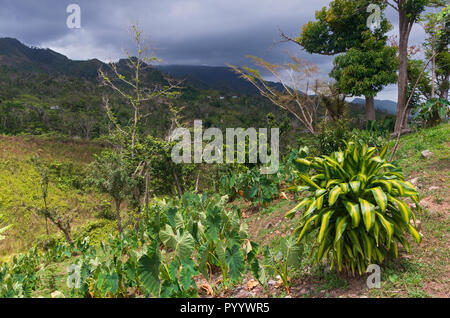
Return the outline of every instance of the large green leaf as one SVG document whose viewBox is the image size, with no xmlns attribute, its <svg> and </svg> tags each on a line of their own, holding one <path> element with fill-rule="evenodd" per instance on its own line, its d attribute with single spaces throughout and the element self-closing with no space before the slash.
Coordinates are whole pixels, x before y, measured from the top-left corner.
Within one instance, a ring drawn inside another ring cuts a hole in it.
<svg viewBox="0 0 450 318">
<path fill-rule="evenodd" d="M 336 224 L 335 226 L 336 230 L 335 239 L 335 243 L 340 240 L 347 226 L 348 222 L 348 216 L 344 216 L 346 217 L 341 217 L 336 220 Z"/>
<path fill-rule="evenodd" d="M 225 255 L 226 263 L 229 270 L 229 277 L 230 277 L 232 281 L 238 281 L 240 278 L 245 268 L 245 260 L 243 255 L 240 249 L 240 245 L 235 244 L 230 247 L 227 247 Z"/>
<path fill-rule="evenodd" d="M 378 187 L 370 189 L 371 193 L 372 192 L 374 198 L 381 210 L 381 211 L 385 212 L 387 207 L 388 200 L 386 195 L 383 190 L 379 187 Z"/>
<path fill-rule="evenodd" d="M 193 252 L 195 243 L 194 239 L 190 233 L 185 231 L 181 235 L 178 230 L 175 235 L 172 228 L 167 224 L 165 230 L 160 231 L 160 238 L 163 243 L 167 246 L 175 250 L 175 255 L 182 259 L 189 258 Z"/>
<path fill-rule="evenodd" d="M 342 188 L 338 185 L 337 185 L 330 191 L 329 196 L 329 206 L 331 207 L 336 202 L 338 198 L 340 193 L 342 192 Z"/>
<path fill-rule="evenodd" d="M 329 211 L 324 214 L 323 215 L 321 221 L 321 225 L 318 236 L 318 241 L 320 244 L 324 238 L 324 236 L 328 228 L 329 223 L 334 211 Z"/>
<path fill-rule="evenodd" d="M 360 211 L 359 204 L 347 201 L 345 201 L 343 202 L 352 220 L 352 227 L 354 228 L 358 226 L 360 222 L 361 217 L 360 215 Z"/>
<path fill-rule="evenodd" d="M 312 202 L 312 199 L 308 198 L 305 198 L 297 205 L 286 213 L 285 216 L 287 218 L 291 218 L 295 216 L 295 215 L 299 210 Z"/>
<path fill-rule="evenodd" d="M 391 241 L 394 233 L 394 225 L 385 219 L 383 215 L 380 213 L 376 211 L 376 215 L 377 215 L 381 223 L 387 234 L 387 243 L 389 246 Z"/>
<path fill-rule="evenodd" d="M 180 272 L 180 281 L 184 289 L 184 290 L 188 290 L 191 286 L 196 290 L 196 284 L 194 278 L 195 276 L 199 275 L 199 273 L 197 269 L 193 260 L 191 259 L 186 259 L 182 261 L 182 268 Z"/>
<path fill-rule="evenodd" d="M 157 241 L 154 241 L 148 249 L 147 253 L 140 258 L 138 262 L 138 273 L 139 279 L 142 284 L 149 293 L 156 297 L 159 296 L 160 286 L 161 282 L 159 277 L 161 262 L 160 256 L 159 245 Z"/>
<path fill-rule="evenodd" d="M 367 231 L 370 231 L 375 221 L 375 206 L 369 202 L 361 198 L 359 199 L 361 212 L 365 226 Z"/>
</svg>

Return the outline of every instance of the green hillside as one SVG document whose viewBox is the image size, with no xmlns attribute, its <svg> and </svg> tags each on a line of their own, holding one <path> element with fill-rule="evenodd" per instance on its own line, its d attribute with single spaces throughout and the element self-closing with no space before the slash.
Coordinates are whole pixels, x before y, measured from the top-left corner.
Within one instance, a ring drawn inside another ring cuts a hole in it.
<svg viewBox="0 0 450 318">
<path fill-rule="evenodd" d="M 450 129 L 447 123 L 434 128 L 420 131 L 402 138 L 400 142 L 401 147 L 396 157 L 408 180 L 412 180 L 418 188 L 423 212 L 417 215 L 424 240 L 421 246 L 414 246 L 411 254 L 406 255 L 402 249 L 400 259 L 389 259 L 383 267 L 381 289 L 369 289 L 364 285 L 365 277 L 344 276 L 335 272 L 324 272 L 322 265 L 312 265 L 304 258 L 293 273 L 290 290 L 293 297 L 436 297 L 448 295 L 449 273 L 446 264 L 450 252 L 448 244 L 450 229 L 449 216 L 450 208 L 448 179 L 450 175 L 448 160 L 450 152 Z M 94 191 L 78 189 L 77 184 L 83 181 L 86 166 L 102 148 L 96 144 L 83 142 L 79 140 L 50 137 L 12 137 L 2 136 L 0 141 L 0 213 L 4 222 L 14 225 L 8 232 L 7 239 L 1 242 L 1 251 L 4 260 L 11 260 L 11 255 L 42 243 L 40 238 L 44 233 L 45 224 L 43 219 L 33 213 L 34 208 L 42 204 L 40 199 L 38 177 L 29 159 L 37 155 L 52 166 L 50 194 L 50 205 L 57 205 L 73 214 L 75 218 L 76 233 L 81 233 L 80 242 L 89 237 L 93 248 L 102 239 L 106 245 L 103 252 L 97 251 L 96 257 L 108 264 L 109 253 L 119 247 L 114 244 L 132 244 L 118 241 L 117 237 L 108 240 L 109 233 L 114 235 L 114 222 L 110 223 L 98 214 L 104 206 L 104 197 Z M 238 207 L 242 216 L 241 230 L 248 228 L 249 240 L 260 242 L 262 250 L 265 246 L 277 249 L 284 236 L 290 236 L 292 225 L 297 222 L 287 220 L 282 216 L 298 202 L 292 195 L 285 197 L 281 195 L 258 212 L 243 199 L 224 205 L 225 211 L 232 211 Z M 93 250 L 77 244 L 77 248 L 68 254 L 61 235 L 51 225 L 50 232 L 62 244 L 59 252 L 40 255 L 36 283 L 30 292 L 33 297 L 50 297 L 57 290 L 67 297 L 73 292 L 66 286 L 68 266 L 92 256 Z M 200 273 L 194 274 L 196 284 L 211 284 L 214 294 L 230 297 L 268 296 L 285 297 L 284 289 L 273 285 L 263 288 L 256 283 L 256 288 L 243 293 L 240 287 L 255 282 L 249 267 L 243 274 L 243 281 L 225 289 L 211 277 L 208 283 Z M 151 208 L 153 213 L 167 204 L 178 207 L 178 213 L 188 213 L 191 204 L 195 210 L 196 195 L 187 193 L 181 201 L 161 201 L 156 198 Z M 85 291 L 92 296 L 116 295 L 106 281 Z M 121 296 L 136 297 L 142 292 L 135 286 L 127 291 L 117 291 Z M 421 152 L 426 149 L 434 153 L 429 159 L 422 158 Z M 142 249 L 137 246 L 127 245 L 137 253 Z M 127 234 L 129 240 L 135 239 L 132 231 Z M 313 241 L 307 241 L 305 248 L 311 248 Z M 220 277 L 220 271 L 214 271 L 213 277 Z M 199 288 L 199 293 L 207 292 Z"/>
</svg>

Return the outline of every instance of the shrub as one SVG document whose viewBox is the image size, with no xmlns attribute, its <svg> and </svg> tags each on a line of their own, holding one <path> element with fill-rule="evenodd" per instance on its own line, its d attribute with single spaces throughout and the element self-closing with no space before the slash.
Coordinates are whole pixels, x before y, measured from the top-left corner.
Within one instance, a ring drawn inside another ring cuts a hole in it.
<svg viewBox="0 0 450 318">
<path fill-rule="evenodd" d="M 345 146 L 345 142 L 350 136 L 349 124 L 349 120 L 344 118 L 345 119 L 338 119 L 335 121 L 323 121 L 318 127 L 318 132 L 316 136 L 316 145 L 318 154 L 323 154 L 327 155 L 333 152 L 337 151 L 341 148 Z"/>
<path fill-rule="evenodd" d="M 104 219 L 113 221 L 116 220 L 116 216 L 110 202 L 103 200 L 104 201 L 93 209 L 97 212 L 95 212 L 95 217 L 100 219 Z"/>
<path fill-rule="evenodd" d="M 387 141 L 385 134 L 385 133 L 380 132 L 376 131 L 364 130 L 354 129 L 351 133 L 350 139 L 360 144 L 365 144 L 369 146 L 370 147 L 382 148 L 386 145 Z"/>
<path fill-rule="evenodd" d="M 0 217 L 0 241 L 5 239 L 6 237 L 3 235 L 1 234 L 4 233 L 11 227 L 13 226 L 11 225 L 10 225 L 2 227 L 1 222 L 1 214 Z"/>
<path fill-rule="evenodd" d="M 75 241 L 78 240 L 82 240 L 89 237 L 90 244 L 94 246 L 99 245 L 101 241 L 106 241 L 110 234 L 115 234 L 116 232 L 115 222 L 103 219 L 101 220 L 97 220 L 88 222 L 76 230 L 74 236 Z"/>
<path fill-rule="evenodd" d="M 422 126 L 427 127 L 431 127 L 436 125 L 448 118 L 450 114 L 450 103 L 448 100 L 441 98 L 435 98 L 429 100 L 425 103 L 417 105 L 413 110 L 415 118 Z"/>
<path fill-rule="evenodd" d="M 384 159 L 387 151 L 387 146 L 383 148 L 379 155 L 376 155 L 376 148 L 349 142 L 344 151 L 335 152 L 329 156 L 301 159 L 296 160 L 311 168 L 312 176 L 301 173 L 297 174 L 301 185 L 294 187 L 297 191 L 310 191 L 310 195 L 302 200 L 296 207 L 287 213 L 285 217 L 292 217 L 301 209 L 305 209 L 295 233 L 299 233 L 297 244 L 301 241 L 307 233 L 316 230 L 318 247 L 315 254 L 315 260 L 318 264 L 325 256 L 331 258 L 331 268 L 336 263 L 340 271 L 344 268 L 353 272 L 357 269 L 360 274 L 364 273 L 368 264 L 381 263 L 390 252 L 397 258 L 398 254 L 397 243 L 401 243 L 409 253 L 410 247 L 404 233 L 409 231 L 419 245 L 422 237 L 411 223 L 410 218 L 415 221 L 415 215 L 401 197 L 411 197 L 419 210 L 418 195 L 413 185 L 407 181 L 399 170 Z"/>
</svg>

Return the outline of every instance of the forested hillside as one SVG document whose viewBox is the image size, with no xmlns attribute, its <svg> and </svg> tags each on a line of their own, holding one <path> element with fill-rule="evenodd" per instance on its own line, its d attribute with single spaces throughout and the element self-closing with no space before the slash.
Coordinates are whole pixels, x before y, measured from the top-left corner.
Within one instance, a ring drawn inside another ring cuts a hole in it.
<svg viewBox="0 0 450 318">
<path fill-rule="evenodd" d="M 282 58 L 265 59 L 255 55 L 247 55 L 249 66 L 230 64 L 226 67 L 160 64 L 139 23 L 130 25 L 132 47 L 124 48 L 122 58 L 108 64 L 96 59 L 76 61 L 50 49 L 30 47 L 11 37 L 0 38 L 0 298 L 218 298 L 292 298 L 315 298 L 448 297 L 450 293 L 449 250 L 450 104 L 448 99 L 449 77 L 450 6 L 442 0 L 334 0 L 321 8 L 308 2 L 317 11 L 291 36 L 280 29 L 280 43 L 288 43 L 301 51 L 301 56 L 320 55 L 333 65 L 327 77 L 323 77 L 318 65 L 289 52 Z M 71 36 L 90 34 L 91 52 L 105 52 L 105 41 L 118 45 L 113 38 L 92 31 L 94 24 L 81 31 L 80 5 L 68 5 L 66 26 L 71 34 L 56 41 L 70 51 Z M 193 38 L 208 37 L 206 48 L 215 43 L 203 27 L 191 27 L 202 18 L 172 32 L 157 28 L 152 30 L 182 41 L 181 31 L 197 32 Z M 203 7 L 192 1 L 185 7 L 176 4 L 166 15 L 200 12 Z M 397 84 L 398 102 L 376 100 L 389 85 Z M 419 23 L 424 29 L 420 47 L 410 46 L 411 30 Z M 255 30 L 256 20 L 245 18 L 245 28 L 233 20 L 233 32 Z M 207 54 L 213 61 L 226 43 L 219 30 L 220 45 Z M 129 8 L 117 3 L 107 9 L 120 16 Z M 207 18 L 217 9 L 221 16 L 229 14 L 209 3 Z M 165 309 L 185 313 L 187 305 Z M 388 35 L 398 23 L 398 39 Z M 93 14 L 96 3 L 90 1 L 89 14 Z M 174 53 L 174 47 L 155 52 Z M 227 2 L 227 9 L 243 5 Z M 183 62 L 197 59 L 177 57 Z M 112 27 L 110 20 L 101 27 Z M 393 12 L 398 21 L 390 21 Z"/>
</svg>

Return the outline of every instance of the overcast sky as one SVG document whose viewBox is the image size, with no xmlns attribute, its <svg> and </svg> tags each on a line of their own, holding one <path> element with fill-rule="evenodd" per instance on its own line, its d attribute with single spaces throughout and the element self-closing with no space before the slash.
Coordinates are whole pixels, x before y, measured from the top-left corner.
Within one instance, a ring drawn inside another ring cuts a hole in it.
<svg viewBox="0 0 450 318">
<path fill-rule="evenodd" d="M 229 63 L 237 65 L 249 64 L 246 54 L 256 55 L 272 62 L 283 63 L 286 59 L 286 50 L 319 65 L 324 77 L 328 74 L 332 66 L 333 57 L 308 54 L 295 44 L 275 44 L 279 39 L 279 29 L 294 37 L 298 35 L 303 24 L 313 19 L 315 11 L 328 4 L 330 0 L 167 0 L 74 0 L 70 1 L 54 0 L 0 0 L 0 37 L 14 37 L 28 45 L 50 48 L 71 58 L 81 60 L 95 58 L 105 61 L 109 61 L 124 57 L 123 48 L 133 49 L 128 28 L 133 22 L 138 21 L 146 39 L 151 43 L 157 56 L 163 60 L 163 64 L 181 64 L 223 66 Z M 69 29 L 66 24 L 67 17 L 66 8 L 71 3 L 79 4 L 81 11 L 81 29 Z M 397 100 L 396 85 L 391 85 L 378 95 L 377 99 L 386 99 Z M 412 30 L 410 44 L 421 44 L 424 33 L 419 25 Z M 392 9 L 387 9 L 387 15 L 394 27 L 390 34 L 398 34 L 396 14 Z"/>
</svg>

